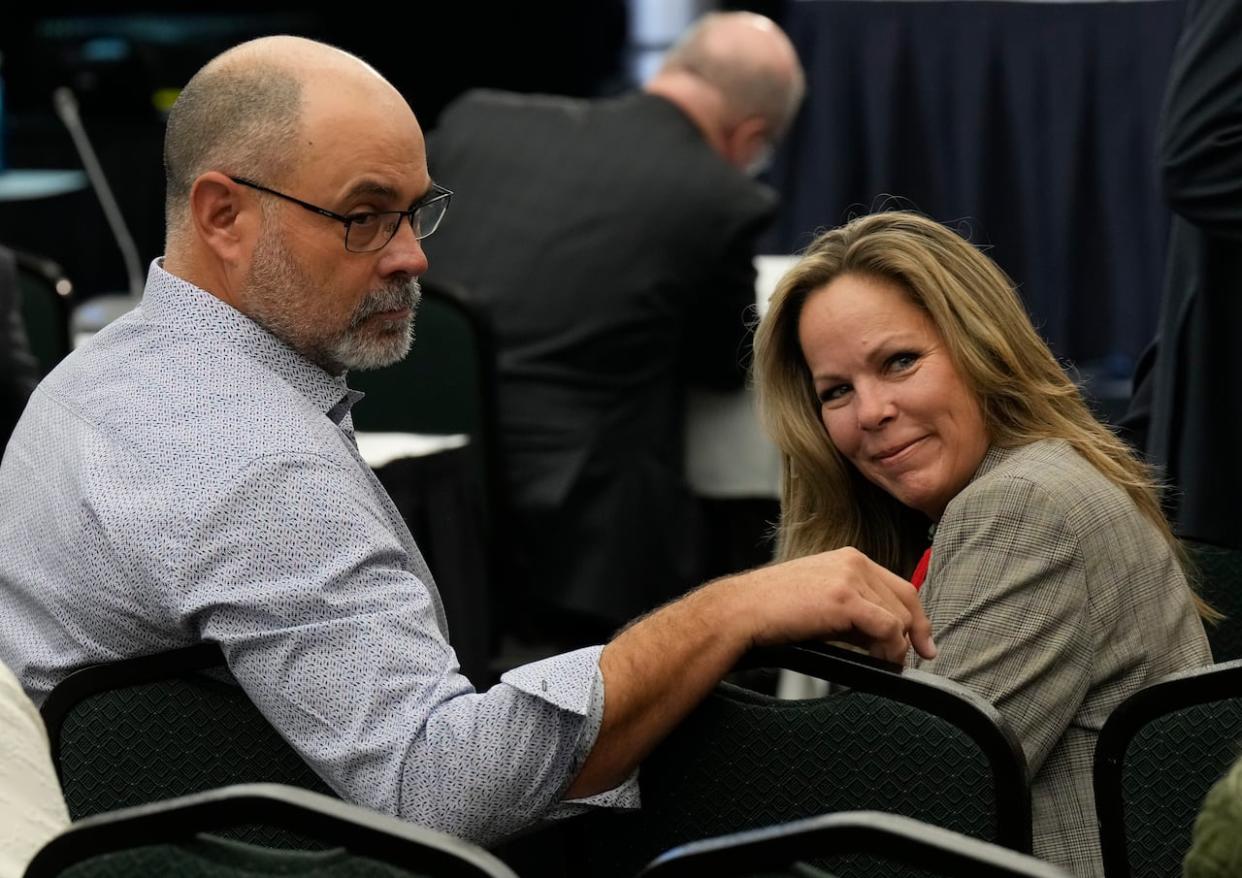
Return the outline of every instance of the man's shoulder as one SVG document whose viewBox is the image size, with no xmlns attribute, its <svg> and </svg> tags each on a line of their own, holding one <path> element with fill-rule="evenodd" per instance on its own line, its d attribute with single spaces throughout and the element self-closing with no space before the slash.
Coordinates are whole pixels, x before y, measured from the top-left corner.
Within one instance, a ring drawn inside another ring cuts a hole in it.
<svg viewBox="0 0 1242 878">
<path fill-rule="evenodd" d="M 323 413 L 314 411 L 305 397 L 254 359 L 237 352 L 212 349 L 206 340 L 169 327 L 152 324 L 136 314 L 121 319 L 83 348 L 73 353 L 47 378 L 34 404 L 52 410 L 51 420 L 71 420 L 122 455 L 140 457 L 152 465 L 177 468 L 194 460 L 208 461 L 213 472 L 242 468 L 256 458 L 284 452 L 314 451 L 335 427 Z"/>
<path fill-rule="evenodd" d="M 491 89 L 473 89 L 461 95 L 446 107 L 439 120 L 438 128 L 447 130 L 459 126 L 475 126 L 487 124 L 512 124 L 516 122 L 562 118 L 567 119 L 580 118 L 590 113 L 596 106 L 596 101 L 551 94 L 509 92 Z"/>
</svg>

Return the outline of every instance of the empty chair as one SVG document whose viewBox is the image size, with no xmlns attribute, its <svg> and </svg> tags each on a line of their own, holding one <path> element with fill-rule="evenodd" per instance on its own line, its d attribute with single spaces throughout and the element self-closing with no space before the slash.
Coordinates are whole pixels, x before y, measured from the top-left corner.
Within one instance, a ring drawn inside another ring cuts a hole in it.
<svg viewBox="0 0 1242 878">
<path fill-rule="evenodd" d="M 330 794 L 331 790 L 276 732 L 228 673 L 222 653 L 216 644 L 202 644 L 178 650 L 87 668 L 70 675 L 51 692 L 41 708 L 70 815 L 75 819 L 98 813 L 240 783 L 274 782 Z"/>
<path fill-rule="evenodd" d="M 416 876 L 420 878 L 517 878 L 507 866 L 481 849 L 453 837 L 306 791 L 269 784 L 235 786 L 91 817 L 77 823 L 45 845 L 30 863 L 25 878 L 128 876 L 243 876 L 313 874 L 316 878 L 390 876 Z M 319 842 L 319 850 L 276 850 L 202 834 L 247 824 L 259 824 Z"/>
<path fill-rule="evenodd" d="M 783 875 L 800 878 L 827 877 L 841 856 L 864 857 L 889 864 L 917 867 L 920 875 L 957 876 L 964 878 L 1068 878 L 1067 873 L 1050 864 L 1001 847 L 899 815 L 859 811 L 827 815 L 693 843 L 669 851 L 644 869 L 640 878 L 776 878 Z"/>
<path fill-rule="evenodd" d="M 45 257 L 19 251 L 13 251 L 16 262 L 18 285 L 20 291 L 22 316 L 30 349 L 38 361 L 41 375 L 45 375 L 71 351 L 70 327 L 73 286 L 57 263 Z"/>
<path fill-rule="evenodd" d="M 1027 853 L 1031 845 L 1030 792 L 1023 752 L 992 705 L 955 683 L 932 675 L 888 666 L 847 650 L 809 645 L 763 651 L 750 659 L 749 665 L 786 668 L 828 680 L 849 690 L 815 700 L 785 701 L 723 683 L 646 759 L 639 774 L 643 806 L 636 814 L 594 814 L 582 820 L 582 831 L 570 835 L 592 875 L 630 875 L 661 852 L 687 842 L 836 811 L 885 809 Z M 885 874 L 863 870 L 843 874 Z"/>
<path fill-rule="evenodd" d="M 1094 764 L 1094 785 L 1104 865 L 1109 878 L 1132 876 L 1166 876 L 1180 874 L 1182 859 L 1190 845 L 1194 820 L 1210 787 L 1225 773 L 1242 752 L 1242 660 L 1237 660 L 1170 676 L 1146 686 L 1120 704 L 1108 718 L 1098 738 Z"/>
</svg>

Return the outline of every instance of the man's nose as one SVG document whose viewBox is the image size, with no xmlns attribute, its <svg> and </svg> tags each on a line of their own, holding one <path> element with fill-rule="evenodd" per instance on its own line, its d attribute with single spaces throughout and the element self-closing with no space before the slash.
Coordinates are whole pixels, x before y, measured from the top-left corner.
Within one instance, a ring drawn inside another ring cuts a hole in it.
<svg viewBox="0 0 1242 878">
<path fill-rule="evenodd" d="M 384 249 L 380 263 L 380 271 L 384 276 L 400 274 L 416 277 L 420 276 L 427 271 L 429 263 L 420 241 L 415 234 L 413 227 L 409 221 L 403 219 L 394 237 Z"/>
</svg>

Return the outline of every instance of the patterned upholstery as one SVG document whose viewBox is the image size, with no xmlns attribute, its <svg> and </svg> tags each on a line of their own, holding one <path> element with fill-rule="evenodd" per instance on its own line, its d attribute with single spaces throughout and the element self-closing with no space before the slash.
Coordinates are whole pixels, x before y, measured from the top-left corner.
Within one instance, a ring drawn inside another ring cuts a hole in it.
<svg viewBox="0 0 1242 878">
<path fill-rule="evenodd" d="M 330 789 L 282 739 L 228 675 L 217 647 L 211 645 L 89 669 L 66 680 L 48 699 L 43 710 L 53 742 L 53 754 L 72 819 L 117 809 L 239 783 L 274 782 L 333 795 Z M 273 843 L 283 838 L 257 828 L 239 834 L 243 839 Z M 139 672 L 156 679 L 132 679 Z"/>
<path fill-rule="evenodd" d="M 596 815 L 584 821 L 583 845 L 592 875 L 631 875 L 658 854 L 686 842 L 838 811 L 869 809 L 898 813 L 986 840 L 1000 839 L 1002 818 L 1011 839 L 1015 820 L 1027 822 L 1025 844 L 1029 846 L 1029 797 L 1021 755 L 1015 744 L 1005 749 L 1003 775 L 1022 807 L 998 800 L 997 777 L 984 744 L 938 710 L 889 695 L 871 694 L 858 689 L 820 699 L 783 701 L 723 683 L 645 762 L 640 773 L 643 807 L 636 815 Z M 832 867 L 832 875 L 894 875 L 891 867 L 855 858 Z M 903 689 L 920 690 L 930 674 L 889 674 Z M 935 690 L 936 699 L 966 704 L 974 699 L 950 686 Z"/>
<path fill-rule="evenodd" d="M 1181 874 L 1182 860 L 1190 846 L 1194 821 L 1208 791 L 1242 753 L 1242 660 L 1173 676 L 1149 685 L 1121 704 L 1105 724 L 1096 747 L 1095 787 L 1106 870 L 1111 876 L 1161 877 Z"/>
<path fill-rule="evenodd" d="M 1222 622 L 1206 626 L 1214 660 L 1219 663 L 1242 658 L 1242 550 L 1222 548 L 1202 543 L 1185 542 L 1185 546 L 1195 569 L 1197 587 L 1201 595 L 1216 609 L 1227 616 Z"/>
</svg>

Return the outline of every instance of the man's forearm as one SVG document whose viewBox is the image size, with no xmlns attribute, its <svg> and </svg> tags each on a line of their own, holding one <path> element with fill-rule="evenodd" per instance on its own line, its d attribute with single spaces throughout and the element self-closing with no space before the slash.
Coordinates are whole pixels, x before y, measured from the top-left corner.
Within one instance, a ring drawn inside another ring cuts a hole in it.
<svg viewBox="0 0 1242 878">
<path fill-rule="evenodd" d="M 911 585 L 852 549 L 839 549 L 717 580 L 631 626 L 604 649 L 599 662 L 605 690 L 604 718 L 593 749 L 566 795 L 573 799 L 610 789 L 625 779 L 664 735 L 680 722 L 751 646 L 844 637 L 868 644 L 873 653 L 900 663 L 911 645 L 927 659 L 936 655 L 929 625 Z"/>
<path fill-rule="evenodd" d="M 606 695 L 604 718 L 594 747 L 566 796 L 576 798 L 592 795 L 614 787 L 628 776 L 647 754 L 681 720 L 734 665 L 751 643 L 731 617 L 730 606 L 736 606 L 734 581 L 724 580 L 708 585 L 630 626 L 605 648 L 599 660 Z"/>
</svg>

